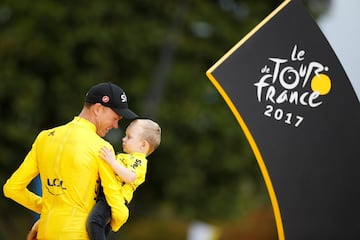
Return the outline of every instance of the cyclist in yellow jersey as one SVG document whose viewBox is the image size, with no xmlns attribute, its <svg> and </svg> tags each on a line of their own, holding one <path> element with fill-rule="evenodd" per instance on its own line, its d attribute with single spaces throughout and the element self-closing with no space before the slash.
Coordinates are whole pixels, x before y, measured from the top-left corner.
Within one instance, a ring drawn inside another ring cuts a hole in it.
<svg viewBox="0 0 360 240">
<path fill-rule="evenodd" d="M 101 149 L 100 155 L 112 168 L 118 177 L 121 188 L 121 192 L 118 193 L 123 196 L 125 200 L 124 207 L 133 199 L 133 193 L 137 187 L 145 181 L 145 178 L 147 166 L 147 161 L 146 157 L 150 155 L 159 145 L 161 140 L 161 129 L 157 123 L 149 119 L 136 119 L 131 122 L 127 128 L 125 137 L 122 139 L 123 151 L 126 153 L 121 153 L 115 156 L 112 150 L 105 147 Z M 110 208 L 106 200 L 100 192 L 97 203 L 93 209 L 88 219 L 87 228 L 91 240 L 105 240 L 110 228 L 108 224 L 111 215 Z"/>
<path fill-rule="evenodd" d="M 89 239 L 86 229 L 86 220 L 95 203 L 95 198 L 100 182 L 107 200 L 111 209 L 111 220 L 110 224 L 113 231 L 117 231 L 126 221 L 128 217 L 128 210 L 124 205 L 124 196 L 119 193 L 121 189 L 111 167 L 102 160 L 99 156 L 100 149 L 105 146 L 113 151 L 112 146 L 103 138 L 111 128 L 118 128 L 118 121 L 124 117 L 129 119 L 136 118 L 136 114 L 129 109 L 127 99 L 124 91 L 116 85 L 111 83 L 101 83 L 92 87 L 87 93 L 84 106 L 80 114 L 67 124 L 40 132 L 33 144 L 31 149 L 20 166 L 7 181 L 3 187 L 4 195 L 12 199 L 27 208 L 40 214 L 37 236 L 38 240 L 76 240 Z M 42 185 L 42 198 L 27 189 L 29 184 L 39 173 Z"/>
</svg>

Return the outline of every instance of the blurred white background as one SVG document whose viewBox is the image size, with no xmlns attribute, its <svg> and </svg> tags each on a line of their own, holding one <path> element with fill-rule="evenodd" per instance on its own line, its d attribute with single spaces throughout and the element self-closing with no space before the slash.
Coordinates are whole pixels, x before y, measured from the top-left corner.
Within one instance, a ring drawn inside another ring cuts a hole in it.
<svg viewBox="0 0 360 240">
<path fill-rule="evenodd" d="M 360 17 L 359 13 L 360 7 L 360 0 L 332 0 L 329 11 L 318 20 L 318 24 L 327 38 L 345 70 L 356 92 L 359 99 L 360 99 L 360 66 L 359 62 L 360 52 Z"/>
</svg>

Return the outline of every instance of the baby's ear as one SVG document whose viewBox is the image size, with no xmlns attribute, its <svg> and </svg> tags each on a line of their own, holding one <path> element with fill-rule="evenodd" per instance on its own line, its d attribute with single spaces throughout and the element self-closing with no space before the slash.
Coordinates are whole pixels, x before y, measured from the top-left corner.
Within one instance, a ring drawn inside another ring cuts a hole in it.
<svg viewBox="0 0 360 240">
<path fill-rule="evenodd" d="M 147 140 L 143 140 L 142 145 L 142 146 L 146 151 L 148 154 L 147 155 L 151 153 L 151 147 L 148 141 Z"/>
<path fill-rule="evenodd" d="M 144 140 L 142 141 L 142 145 L 140 146 L 145 147 L 149 146 L 149 145 L 148 141 Z"/>
</svg>

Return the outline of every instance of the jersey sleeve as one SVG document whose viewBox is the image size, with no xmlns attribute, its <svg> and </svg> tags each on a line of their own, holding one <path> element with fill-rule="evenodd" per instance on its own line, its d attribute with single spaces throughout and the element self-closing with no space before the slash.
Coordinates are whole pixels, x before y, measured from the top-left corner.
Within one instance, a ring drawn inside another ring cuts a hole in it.
<svg viewBox="0 0 360 240">
<path fill-rule="evenodd" d="M 132 171 L 136 173 L 136 178 L 134 182 L 133 183 L 129 183 L 123 184 L 122 189 L 123 194 L 125 198 L 128 203 L 132 200 L 134 191 L 136 190 L 138 186 L 142 184 L 145 180 L 146 173 L 147 169 L 147 161 L 145 157 L 131 154 L 125 154 L 121 153 L 117 155 L 117 160 L 126 167 Z"/>
<path fill-rule="evenodd" d="M 108 203 L 111 208 L 111 219 L 110 224 L 113 231 L 118 231 L 123 224 L 127 221 L 129 214 L 128 209 L 125 204 L 125 200 L 121 190 L 121 186 L 117 180 L 115 174 L 111 168 L 106 162 L 99 158 L 99 173 L 103 189 L 106 199 Z M 106 147 L 113 149 L 110 144 Z"/>
<path fill-rule="evenodd" d="M 38 167 L 36 159 L 36 151 L 37 141 L 35 141 L 31 149 L 20 166 L 12 175 L 3 186 L 3 191 L 5 196 L 12 199 L 16 202 L 29 209 L 37 213 L 40 213 L 42 208 L 42 198 L 29 190 L 27 187 L 30 183 L 39 173 Z"/>
<path fill-rule="evenodd" d="M 147 168 L 147 161 L 143 159 L 138 159 L 134 157 L 131 157 L 129 163 L 129 168 L 136 173 L 136 179 L 133 184 L 135 188 L 134 190 L 141 184 L 145 181 L 146 172 Z"/>
</svg>

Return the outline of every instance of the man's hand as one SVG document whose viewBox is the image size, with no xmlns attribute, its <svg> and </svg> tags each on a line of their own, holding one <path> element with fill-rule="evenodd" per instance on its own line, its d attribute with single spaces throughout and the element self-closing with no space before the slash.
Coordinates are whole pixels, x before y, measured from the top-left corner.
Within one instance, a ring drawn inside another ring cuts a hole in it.
<svg viewBox="0 0 360 240">
<path fill-rule="evenodd" d="M 37 240 L 37 236 L 38 228 L 39 220 L 37 220 L 34 224 L 32 228 L 28 234 L 26 240 Z"/>
</svg>

